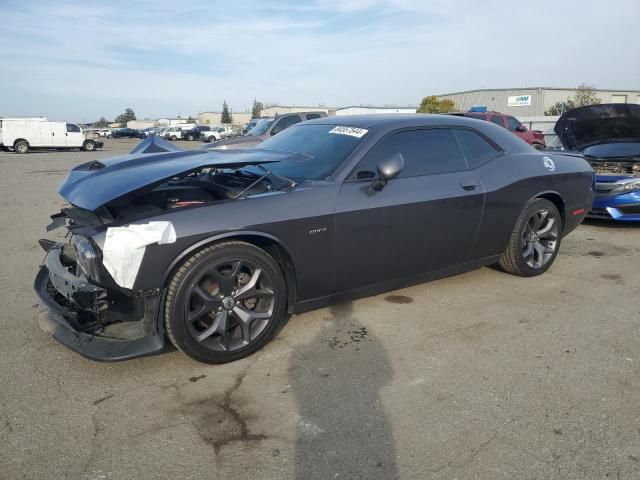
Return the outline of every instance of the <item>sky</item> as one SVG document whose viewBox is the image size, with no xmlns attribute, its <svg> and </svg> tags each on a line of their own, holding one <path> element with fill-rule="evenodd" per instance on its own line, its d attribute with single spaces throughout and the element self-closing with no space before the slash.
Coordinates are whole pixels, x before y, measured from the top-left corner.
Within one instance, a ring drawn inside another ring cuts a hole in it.
<svg viewBox="0 0 640 480">
<path fill-rule="evenodd" d="M 639 0 L 542 0 L 517 2 L 498 0 L 154 0 L 48 1 L 0 0 L 0 116 L 46 116 L 53 120 L 90 122 L 103 116 L 111 120 L 130 106 L 140 118 L 195 115 L 203 111 L 220 111 L 224 99 L 235 112 L 249 110 L 254 98 L 269 104 L 314 106 L 385 105 L 417 105 L 424 96 L 472 89 L 538 86 L 574 87 L 584 82 L 607 89 L 640 89 L 640 43 L 637 38 L 640 9 Z"/>
</svg>

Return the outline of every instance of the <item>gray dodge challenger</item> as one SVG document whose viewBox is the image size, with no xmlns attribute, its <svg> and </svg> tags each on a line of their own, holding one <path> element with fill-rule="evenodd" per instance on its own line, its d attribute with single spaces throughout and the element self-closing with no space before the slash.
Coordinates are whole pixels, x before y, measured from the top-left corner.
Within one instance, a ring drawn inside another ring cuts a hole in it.
<svg viewBox="0 0 640 480">
<path fill-rule="evenodd" d="M 47 255 L 35 279 L 35 289 L 49 313 L 53 337 L 91 360 L 113 361 L 154 354 L 174 347 L 201 362 L 220 363 L 241 359 L 266 345 L 293 314 L 352 298 L 374 294 L 496 263 L 507 273 L 528 277 L 544 273 L 554 262 L 562 237 L 578 226 L 590 208 L 594 186 L 594 172 L 580 154 L 539 152 L 505 129 L 491 123 L 463 117 L 428 115 L 371 115 L 322 118 L 297 124 L 251 149 L 185 151 L 151 135 L 128 155 L 85 163 L 72 169 L 58 190 L 70 205 L 53 215 L 48 230 L 66 227 L 68 243 L 39 240 Z"/>
</svg>

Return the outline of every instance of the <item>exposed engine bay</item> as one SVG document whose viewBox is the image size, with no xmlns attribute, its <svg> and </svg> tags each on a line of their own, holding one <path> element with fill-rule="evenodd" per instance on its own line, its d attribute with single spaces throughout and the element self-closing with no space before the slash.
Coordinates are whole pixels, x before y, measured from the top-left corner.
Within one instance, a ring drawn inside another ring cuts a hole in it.
<svg viewBox="0 0 640 480">
<path fill-rule="evenodd" d="M 599 159 L 597 160 L 592 158 L 586 157 L 596 174 L 601 175 L 626 175 L 640 177 L 640 159 L 622 159 L 618 160 L 612 159 Z"/>
<path fill-rule="evenodd" d="M 265 193 L 273 190 L 271 180 L 265 180 L 267 176 L 240 170 L 223 170 L 207 168 L 201 171 L 190 174 L 184 177 L 177 177 L 155 187 L 149 191 L 143 192 L 132 198 L 123 197 L 106 205 L 106 209 L 115 220 L 122 220 L 164 211 L 170 209 L 190 207 L 226 200 L 234 200 L 244 196 Z"/>
</svg>

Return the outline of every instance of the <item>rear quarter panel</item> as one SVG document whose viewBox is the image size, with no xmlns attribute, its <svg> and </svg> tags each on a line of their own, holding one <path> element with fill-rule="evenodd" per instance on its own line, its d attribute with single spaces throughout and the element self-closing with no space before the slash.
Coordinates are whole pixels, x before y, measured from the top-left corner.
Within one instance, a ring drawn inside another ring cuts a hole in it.
<svg viewBox="0 0 640 480">
<path fill-rule="evenodd" d="M 534 198 L 546 195 L 558 195 L 565 207 L 561 213 L 565 219 L 565 229 L 574 227 L 570 211 L 577 207 L 588 208 L 591 203 L 593 171 L 586 161 L 581 157 L 535 152 L 530 153 L 506 154 L 476 169 L 486 191 L 485 209 L 476 246 L 475 256 L 481 258 L 499 255 L 504 251 L 517 220 L 525 205 Z M 544 156 L 550 157 L 555 165 L 555 170 L 551 171 L 545 167 Z"/>
</svg>

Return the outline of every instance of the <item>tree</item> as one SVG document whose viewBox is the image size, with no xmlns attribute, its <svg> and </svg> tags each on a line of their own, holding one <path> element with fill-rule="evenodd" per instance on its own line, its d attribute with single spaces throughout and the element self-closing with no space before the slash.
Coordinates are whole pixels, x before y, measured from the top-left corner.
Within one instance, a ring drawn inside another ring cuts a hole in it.
<svg viewBox="0 0 640 480">
<path fill-rule="evenodd" d="M 127 108 L 124 113 L 115 118 L 115 122 L 120 124 L 126 126 L 127 122 L 132 120 L 136 120 L 136 116 L 134 111 L 130 108 Z"/>
<path fill-rule="evenodd" d="M 558 116 L 563 114 L 566 112 L 571 110 L 575 108 L 575 102 L 570 98 L 565 101 L 561 101 L 557 102 L 550 107 L 544 112 L 545 116 Z"/>
<path fill-rule="evenodd" d="M 252 119 L 260 118 L 262 110 L 264 109 L 264 107 L 263 103 L 258 101 L 254 98 L 252 109 Z"/>
<path fill-rule="evenodd" d="M 591 105 L 600 104 L 601 102 L 597 96 L 595 92 L 595 86 L 584 83 L 577 87 L 576 92 L 573 98 L 576 107 L 586 106 Z"/>
<path fill-rule="evenodd" d="M 226 99 L 223 103 L 223 106 L 221 116 L 221 123 L 224 124 L 231 124 L 233 121 Z"/>
<path fill-rule="evenodd" d="M 99 121 L 94 122 L 94 127 L 99 128 L 103 128 L 107 127 L 109 122 L 104 118 L 106 117 L 101 117 Z"/>
<path fill-rule="evenodd" d="M 455 103 L 451 100 L 446 99 L 442 100 L 438 100 L 436 96 L 428 96 L 423 98 L 419 108 L 417 111 L 419 113 L 431 113 L 435 114 L 440 113 L 447 113 L 455 110 L 456 108 Z"/>
<path fill-rule="evenodd" d="M 584 83 L 577 87 L 575 95 L 564 101 L 557 102 L 546 110 L 544 111 L 546 116 L 561 115 L 575 108 L 589 105 L 600 104 L 601 100 L 597 96 L 595 92 L 595 86 Z"/>
<path fill-rule="evenodd" d="M 187 120 L 187 123 L 195 123 L 195 120 L 190 114 Z"/>
</svg>

